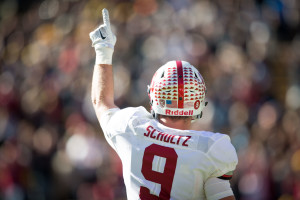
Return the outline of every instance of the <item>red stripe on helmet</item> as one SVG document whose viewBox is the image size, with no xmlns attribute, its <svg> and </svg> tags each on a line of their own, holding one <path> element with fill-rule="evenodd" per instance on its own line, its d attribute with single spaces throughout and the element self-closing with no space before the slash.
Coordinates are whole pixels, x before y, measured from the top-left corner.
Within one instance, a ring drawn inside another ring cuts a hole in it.
<svg viewBox="0 0 300 200">
<path fill-rule="evenodd" d="M 184 108 L 184 87 L 183 74 L 182 61 L 176 61 L 177 68 L 177 72 L 178 88 L 178 108 Z"/>
</svg>

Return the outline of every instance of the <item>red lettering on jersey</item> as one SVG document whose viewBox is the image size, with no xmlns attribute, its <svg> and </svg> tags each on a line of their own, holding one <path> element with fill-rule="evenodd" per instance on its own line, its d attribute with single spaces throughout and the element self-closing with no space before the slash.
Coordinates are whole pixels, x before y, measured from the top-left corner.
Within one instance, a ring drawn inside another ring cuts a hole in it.
<svg viewBox="0 0 300 200">
<path fill-rule="evenodd" d="M 144 134 L 145 137 L 146 135 L 148 138 L 151 131 L 150 129 L 155 129 L 151 126 L 149 126 L 145 129 L 149 132 L 145 133 Z"/>
<path fill-rule="evenodd" d="M 170 137 L 172 135 L 166 134 L 163 141 L 169 143 Z"/>
<path fill-rule="evenodd" d="M 185 143 L 192 137 L 190 136 L 184 136 L 187 137 L 186 139 L 182 144 L 182 146 L 187 146 L 189 145 Z"/>
<path fill-rule="evenodd" d="M 153 136 L 153 135 L 156 130 L 157 129 L 153 129 L 153 130 L 150 135 L 150 139 L 151 138 L 155 139 L 156 137 L 157 136 Z"/>
<path fill-rule="evenodd" d="M 172 135 L 171 138 L 170 142 L 171 144 L 175 144 L 175 142 L 172 142 L 175 136 L 176 135 Z"/>
<path fill-rule="evenodd" d="M 179 137 L 176 144 L 178 145 L 180 140 L 182 136 L 179 136 Z"/>
<path fill-rule="evenodd" d="M 158 140 L 162 141 L 163 137 L 164 139 L 165 133 L 161 132 L 160 132 L 159 132 L 156 138 Z M 160 136 L 160 140 L 159 138 Z"/>
<path fill-rule="evenodd" d="M 147 133 L 144 133 L 144 136 L 160 141 L 167 143 L 176 144 L 176 145 L 180 145 L 180 141 L 182 137 L 184 141 L 182 142 L 181 146 L 188 146 L 187 141 L 192 137 L 190 136 L 174 135 L 165 133 L 157 130 L 153 127 L 149 125 L 146 129 L 147 131 Z M 177 142 L 176 140 L 177 138 Z"/>
</svg>

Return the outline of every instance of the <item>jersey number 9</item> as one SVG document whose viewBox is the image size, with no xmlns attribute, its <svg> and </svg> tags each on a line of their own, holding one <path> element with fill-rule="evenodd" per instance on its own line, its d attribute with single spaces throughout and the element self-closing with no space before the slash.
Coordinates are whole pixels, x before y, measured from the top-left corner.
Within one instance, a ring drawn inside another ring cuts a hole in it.
<svg viewBox="0 0 300 200">
<path fill-rule="evenodd" d="M 145 148 L 142 165 L 142 169 L 141 171 L 145 179 L 161 185 L 161 190 L 158 196 L 151 194 L 149 189 L 145 187 L 141 186 L 140 189 L 140 195 L 141 200 L 169 200 L 173 181 L 175 173 L 178 155 L 173 148 L 161 146 L 156 144 L 153 144 Z M 152 164 L 155 156 L 163 157 L 167 159 L 166 160 L 163 172 L 152 171 Z"/>
</svg>

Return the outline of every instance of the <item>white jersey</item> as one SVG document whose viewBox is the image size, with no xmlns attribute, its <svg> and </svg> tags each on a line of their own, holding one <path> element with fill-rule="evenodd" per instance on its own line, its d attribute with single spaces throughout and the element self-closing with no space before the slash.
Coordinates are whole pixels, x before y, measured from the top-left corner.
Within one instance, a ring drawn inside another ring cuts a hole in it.
<svg viewBox="0 0 300 200">
<path fill-rule="evenodd" d="M 204 184 L 207 179 L 213 177 L 219 177 L 235 169 L 237 162 L 237 157 L 236 152 L 227 135 L 203 131 L 184 130 L 172 129 L 161 124 L 151 116 L 144 107 L 139 107 L 135 108 L 127 108 L 121 110 L 117 108 L 111 109 L 104 114 L 100 123 L 108 142 L 115 150 L 118 154 L 122 162 L 124 181 L 126 186 L 127 196 L 128 200 L 147 199 L 170 199 L 174 200 L 195 199 L 206 199 L 204 188 Z"/>
</svg>

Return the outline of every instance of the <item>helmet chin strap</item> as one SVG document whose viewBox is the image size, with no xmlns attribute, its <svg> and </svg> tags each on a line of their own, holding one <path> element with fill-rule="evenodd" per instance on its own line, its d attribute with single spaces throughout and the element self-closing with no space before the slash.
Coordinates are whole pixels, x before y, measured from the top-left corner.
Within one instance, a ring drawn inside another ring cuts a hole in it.
<svg viewBox="0 0 300 200">
<path fill-rule="evenodd" d="M 203 111 L 201 111 L 201 113 L 199 115 L 193 116 L 192 120 L 194 120 L 202 118 L 203 115 Z M 207 100 L 204 105 L 204 107 L 206 107 L 208 103 Z"/>
<path fill-rule="evenodd" d="M 193 116 L 192 119 L 193 120 L 200 119 L 202 116 L 203 112 L 201 111 L 202 112 L 198 115 Z"/>
</svg>

